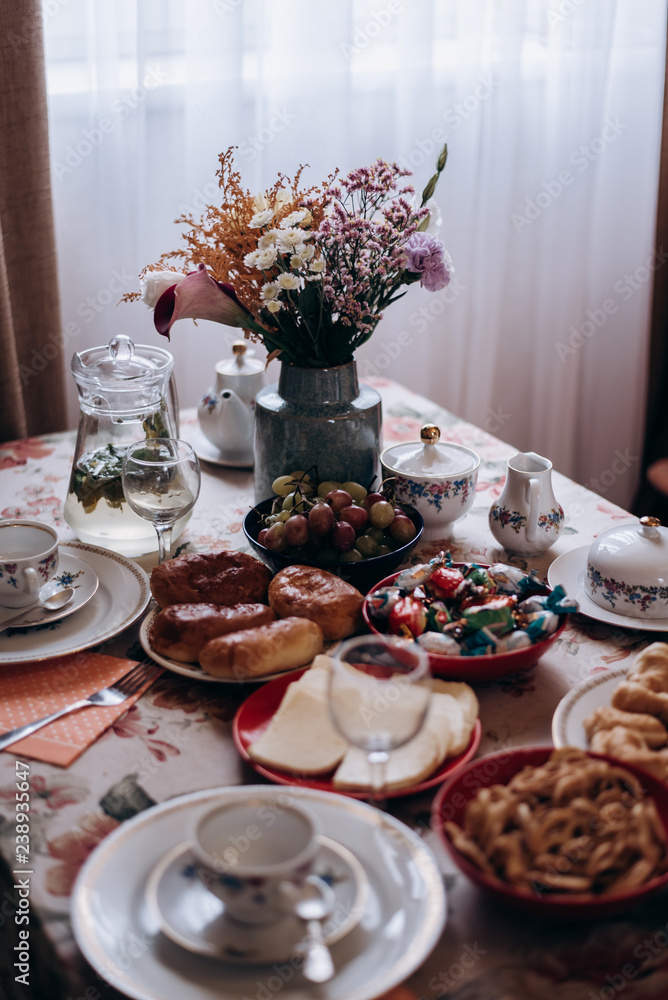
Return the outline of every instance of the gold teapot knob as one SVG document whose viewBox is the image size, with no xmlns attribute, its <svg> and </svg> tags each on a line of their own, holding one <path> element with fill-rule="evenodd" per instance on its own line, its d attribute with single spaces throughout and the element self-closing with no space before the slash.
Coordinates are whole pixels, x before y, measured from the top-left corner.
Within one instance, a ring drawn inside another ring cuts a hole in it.
<svg viewBox="0 0 668 1000">
<path fill-rule="evenodd" d="M 241 357 L 244 355 L 247 349 L 247 342 L 244 340 L 235 340 L 232 345 L 232 351 L 233 355 Z"/>
<path fill-rule="evenodd" d="M 640 518 L 640 524 L 644 527 L 661 527 L 661 522 L 658 518 L 651 516 L 644 516 Z"/>
<path fill-rule="evenodd" d="M 420 436 L 422 441 L 426 443 L 434 444 L 439 441 L 441 433 L 439 427 L 433 424 L 425 424 L 421 429 Z"/>
</svg>

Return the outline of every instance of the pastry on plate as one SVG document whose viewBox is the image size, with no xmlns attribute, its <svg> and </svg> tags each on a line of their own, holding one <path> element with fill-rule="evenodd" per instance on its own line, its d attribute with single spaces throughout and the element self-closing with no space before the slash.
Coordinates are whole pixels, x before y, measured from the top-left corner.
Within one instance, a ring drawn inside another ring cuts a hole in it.
<svg viewBox="0 0 668 1000">
<path fill-rule="evenodd" d="M 173 604 L 208 603 L 226 606 L 242 603 L 266 602 L 267 590 L 272 573 L 261 561 L 243 552 L 231 551 L 221 551 L 208 553 L 188 553 L 166 561 L 153 569 L 150 580 L 151 592 L 158 605 L 163 608 Z"/>
</svg>

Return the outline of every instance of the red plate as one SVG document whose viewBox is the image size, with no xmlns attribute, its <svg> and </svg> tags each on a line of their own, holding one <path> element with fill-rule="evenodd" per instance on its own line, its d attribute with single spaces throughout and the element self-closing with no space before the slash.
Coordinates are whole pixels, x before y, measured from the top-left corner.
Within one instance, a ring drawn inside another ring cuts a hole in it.
<svg viewBox="0 0 668 1000">
<path fill-rule="evenodd" d="M 264 731 L 281 702 L 287 686 L 300 678 L 305 670 L 276 678 L 258 689 L 245 700 L 236 713 L 233 725 L 233 739 L 243 759 L 252 765 L 257 773 L 279 784 L 296 785 L 332 792 L 339 792 L 332 784 L 333 773 L 315 778 L 272 768 L 252 761 L 247 749 Z M 481 724 L 477 718 L 469 745 L 463 753 L 444 762 L 431 777 L 411 787 L 388 792 L 386 797 L 391 798 L 404 796 L 424 791 L 436 786 L 455 773 L 474 756 L 481 740 Z M 353 798 L 368 799 L 369 791 L 346 791 L 341 793 Z"/>
<path fill-rule="evenodd" d="M 429 653 L 429 662 L 432 675 L 446 679 L 468 682 L 480 682 L 494 680 L 528 668 L 535 664 L 566 628 L 567 615 L 556 632 L 545 639 L 517 651 L 487 654 L 478 656 L 451 656 Z M 399 574 L 399 571 L 387 577 L 374 586 L 366 597 L 362 609 L 364 621 L 372 632 L 383 634 L 368 611 L 368 596 L 374 591 L 392 585 Z M 549 594 L 551 588 L 544 586 L 537 593 Z M 462 568 L 471 564 L 463 563 L 452 563 L 455 568 Z M 484 568 L 486 564 L 476 563 Z"/>
</svg>

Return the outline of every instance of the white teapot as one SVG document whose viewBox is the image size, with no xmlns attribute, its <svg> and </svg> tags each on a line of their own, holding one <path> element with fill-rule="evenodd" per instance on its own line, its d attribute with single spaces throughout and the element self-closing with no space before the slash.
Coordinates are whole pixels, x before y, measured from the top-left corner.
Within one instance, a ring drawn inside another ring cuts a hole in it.
<svg viewBox="0 0 668 1000">
<path fill-rule="evenodd" d="M 219 461 L 227 465 L 251 468 L 254 463 L 254 409 L 256 396 L 266 383 L 265 364 L 254 357 L 245 340 L 237 340 L 232 345 L 233 357 L 219 362 L 215 365 L 216 379 L 214 387 L 203 396 L 198 408 L 198 417 L 201 430 L 204 435 L 219 452 Z"/>
</svg>

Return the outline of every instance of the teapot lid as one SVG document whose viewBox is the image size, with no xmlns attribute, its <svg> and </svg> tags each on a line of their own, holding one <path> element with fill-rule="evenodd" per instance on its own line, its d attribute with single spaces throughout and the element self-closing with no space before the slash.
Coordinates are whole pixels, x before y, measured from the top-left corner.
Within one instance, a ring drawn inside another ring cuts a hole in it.
<svg viewBox="0 0 668 1000">
<path fill-rule="evenodd" d="M 244 340 L 233 341 L 232 347 L 233 357 L 222 360 L 216 364 L 215 369 L 217 374 L 229 376 L 250 375 L 256 375 L 264 371 L 266 365 L 258 359 L 254 358 L 254 350 L 248 348 L 248 342 Z"/>
<path fill-rule="evenodd" d="M 421 430 L 421 442 L 407 442 L 388 448 L 383 452 L 382 461 L 388 470 L 407 475 L 442 477 L 449 477 L 466 474 L 475 470 L 479 463 L 479 458 L 472 450 L 460 445 L 440 441 L 440 430 L 435 424 L 425 424 Z"/>
<path fill-rule="evenodd" d="M 73 375 L 78 384 L 82 386 L 94 387 L 120 388 L 119 383 L 131 381 L 135 384 L 143 380 L 151 382 L 168 378 L 173 366 L 173 356 L 163 349 L 146 345 L 135 345 L 130 337 L 122 334 L 113 338 L 106 346 L 94 348 L 73 354 L 71 366 Z"/>
</svg>

